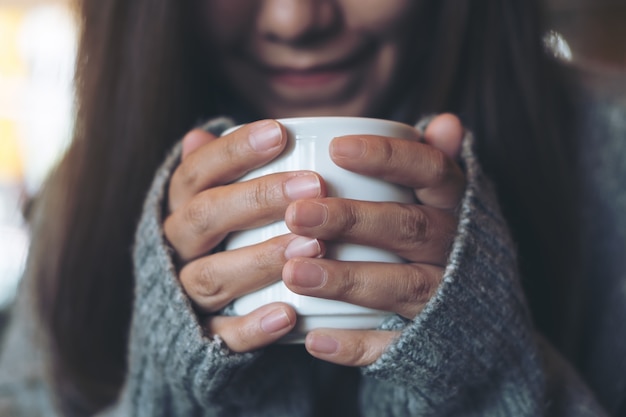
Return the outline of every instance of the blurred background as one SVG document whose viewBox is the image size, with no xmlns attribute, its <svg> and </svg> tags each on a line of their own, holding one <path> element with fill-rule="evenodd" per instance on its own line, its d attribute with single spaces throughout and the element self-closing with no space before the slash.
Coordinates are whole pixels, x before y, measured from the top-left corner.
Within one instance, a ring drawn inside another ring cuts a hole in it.
<svg viewBox="0 0 626 417">
<path fill-rule="evenodd" d="M 0 310 L 7 306 L 12 299 L 24 265 L 29 239 L 28 228 L 22 218 L 21 209 L 24 202 L 38 190 L 47 173 L 63 152 L 71 135 L 74 114 L 72 84 L 77 25 L 70 0 L 0 0 Z M 626 74 L 626 0 L 545 0 L 549 15 L 549 26 L 545 38 L 548 49 L 569 65 L 600 76 L 604 74 Z M 621 80 L 626 80 L 626 76 L 617 76 Z"/>
<path fill-rule="evenodd" d="M 0 0 L 0 308 L 5 307 L 12 299 L 23 267 L 29 240 L 28 231 L 21 214 L 22 203 L 30 196 L 36 193 L 48 171 L 62 153 L 70 135 L 73 117 L 72 79 L 76 44 L 76 27 L 73 13 L 68 0 Z"/>
</svg>

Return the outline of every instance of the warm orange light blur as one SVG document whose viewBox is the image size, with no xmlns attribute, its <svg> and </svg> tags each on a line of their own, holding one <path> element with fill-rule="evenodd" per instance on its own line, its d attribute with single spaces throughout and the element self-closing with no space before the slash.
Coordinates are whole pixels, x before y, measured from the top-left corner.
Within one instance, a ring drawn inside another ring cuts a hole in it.
<svg viewBox="0 0 626 417">
<path fill-rule="evenodd" d="M 61 155 L 69 139 L 73 122 L 73 103 L 72 82 L 75 42 L 75 25 L 69 7 L 69 2 L 24 0 L 0 0 L 0 309 L 4 308 L 12 298 L 23 267 L 28 245 L 28 230 L 21 216 L 20 206 L 24 200 L 35 193 L 49 170 Z"/>
</svg>

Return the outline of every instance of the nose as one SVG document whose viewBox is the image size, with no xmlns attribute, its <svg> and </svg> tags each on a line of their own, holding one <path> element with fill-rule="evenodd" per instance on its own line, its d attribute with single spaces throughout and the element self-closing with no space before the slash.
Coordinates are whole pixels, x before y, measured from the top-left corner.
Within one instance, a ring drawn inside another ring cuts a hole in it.
<svg viewBox="0 0 626 417">
<path fill-rule="evenodd" d="M 335 0 L 261 0 L 260 10 L 257 16 L 257 29 L 267 38 L 273 41 L 292 43 L 311 43 L 332 33 L 340 21 L 340 12 Z"/>
</svg>

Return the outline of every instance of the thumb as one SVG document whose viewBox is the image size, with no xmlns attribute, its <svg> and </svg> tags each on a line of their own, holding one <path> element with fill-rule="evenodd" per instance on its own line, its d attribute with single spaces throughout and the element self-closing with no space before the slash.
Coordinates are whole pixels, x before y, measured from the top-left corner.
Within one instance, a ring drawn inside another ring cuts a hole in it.
<svg viewBox="0 0 626 417">
<path fill-rule="evenodd" d="M 424 134 L 424 138 L 425 142 L 445 153 L 449 157 L 454 160 L 457 160 L 460 154 L 461 144 L 464 134 L 464 129 L 459 117 L 449 113 L 444 113 L 434 118 L 429 124 Z"/>
<path fill-rule="evenodd" d="M 191 131 L 183 138 L 182 143 L 182 159 L 184 160 L 187 156 L 206 144 L 216 139 L 216 137 L 210 133 L 200 129 L 196 129 Z"/>
</svg>

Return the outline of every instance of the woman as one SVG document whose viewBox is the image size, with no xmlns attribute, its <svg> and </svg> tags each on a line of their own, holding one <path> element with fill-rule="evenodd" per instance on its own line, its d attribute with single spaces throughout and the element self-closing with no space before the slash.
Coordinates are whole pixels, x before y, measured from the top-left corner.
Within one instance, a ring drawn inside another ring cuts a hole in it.
<svg viewBox="0 0 626 417">
<path fill-rule="evenodd" d="M 577 300 L 568 293 L 574 290 L 576 243 L 571 189 L 575 154 L 565 141 L 568 127 L 559 120 L 567 109 L 542 50 L 537 6 L 533 3 L 437 1 L 289 0 L 130 1 L 104 2 L 84 0 L 81 8 L 83 29 L 76 84 L 80 103 L 74 143 L 40 198 L 33 215 L 36 238 L 3 361 L 5 372 L 29 348 L 40 358 L 20 381 L 6 384 L 17 410 L 56 408 L 62 415 L 86 415 L 100 412 L 121 415 L 602 415 L 599 406 L 563 358 L 538 334 L 541 330 L 563 353 L 575 358 Z M 264 186 L 279 186 L 291 177 L 268 177 L 239 189 L 228 184 L 246 171 L 275 157 L 285 144 L 281 126 L 269 120 L 250 123 L 239 133 L 216 139 L 228 124 L 220 118 L 184 136 L 197 122 L 225 114 L 240 122 L 301 115 L 354 115 L 384 117 L 414 123 L 424 114 L 456 112 L 471 131 L 459 150 L 463 130 L 455 116 L 422 119 L 424 141 L 404 148 L 393 138 L 376 137 L 365 143 L 351 136 L 337 142 L 332 155 L 348 169 L 378 174 L 416 189 L 420 206 L 372 206 L 325 200 L 316 175 L 291 200 L 288 195 L 242 207 L 241 202 Z M 294 291 L 331 298 L 340 296 L 331 279 L 311 290 L 301 283 L 318 277 L 301 271 L 306 261 L 329 275 L 354 274 L 364 290 L 348 300 L 364 305 L 381 304 L 398 315 L 377 330 L 362 332 L 317 329 L 308 335 L 305 347 L 273 344 L 295 324 L 294 311 L 287 305 L 267 305 L 245 317 L 229 317 L 220 313 L 229 301 L 271 280 L 282 278 Z M 286 255 L 294 234 L 239 253 L 222 252 L 218 244 L 230 231 L 288 215 L 292 231 L 315 242 L 338 239 L 372 243 L 395 250 L 409 262 L 392 272 L 365 265 L 334 263 L 317 257 L 322 249 Z M 312 227 L 310 199 L 338 218 L 349 211 L 358 215 L 352 235 L 341 222 Z M 401 245 L 393 243 L 399 212 L 416 231 Z M 389 277 L 389 288 L 377 293 L 372 285 L 375 272 Z M 364 144 L 358 165 L 340 156 Z M 531 320 L 520 283 L 526 288 L 535 322 Z M 232 285 L 234 272 L 246 278 L 238 289 Z M 392 156 L 386 165 L 379 157 L 381 149 Z M 185 139 L 160 163 L 178 138 Z M 518 264 L 509 226 L 521 256 Z M 403 302 L 401 288 L 412 288 Z M 496 183 L 493 189 L 483 171 Z"/>
</svg>

